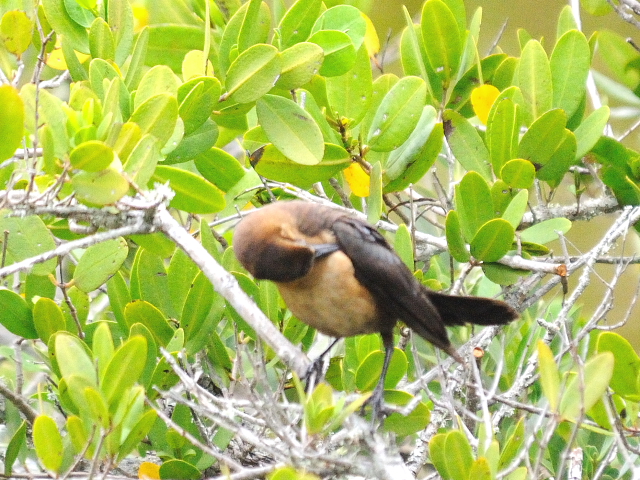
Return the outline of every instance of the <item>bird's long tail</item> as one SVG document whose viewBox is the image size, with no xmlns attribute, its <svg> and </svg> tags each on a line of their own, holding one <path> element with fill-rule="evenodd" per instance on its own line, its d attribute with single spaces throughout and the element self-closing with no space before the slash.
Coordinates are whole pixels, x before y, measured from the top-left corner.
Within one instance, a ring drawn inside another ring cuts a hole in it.
<svg viewBox="0 0 640 480">
<path fill-rule="evenodd" d="M 517 318 L 518 314 L 514 309 L 504 302 L 487 298 L 463 296 L 453 296 L 435 292 L 429 292 L 429 298 L 438 311 L 442 320 L 445 325 L 462 325 L 466 323 L 470 323 L 480 325 L 501 325 L 506 324 Z"/>
</svg>

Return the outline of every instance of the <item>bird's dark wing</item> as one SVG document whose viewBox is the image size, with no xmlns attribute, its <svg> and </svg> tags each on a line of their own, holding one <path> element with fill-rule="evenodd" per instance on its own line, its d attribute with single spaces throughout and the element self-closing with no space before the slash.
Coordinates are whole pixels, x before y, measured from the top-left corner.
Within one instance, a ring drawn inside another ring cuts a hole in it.
<svg viewBox="0 0 640 480">
<path fill-rule="evenodd" d="M 332 228 L 341 249 L 351 260 L 354 266 L 356 278 L 373 294 L 379 305 L 389 316 L 389 327 L 387 331 L 391 330 L 397 319 L 401 319 L 415 332 L 438 347 L 451 353 L 452 349 L 448 339 L 443 320 L 434 304 L 429 300 L 429 293 L 418 281 L 381 235 L 369 224 L 351 217 L 343 217 L 334 222 Z"/>
</svg>

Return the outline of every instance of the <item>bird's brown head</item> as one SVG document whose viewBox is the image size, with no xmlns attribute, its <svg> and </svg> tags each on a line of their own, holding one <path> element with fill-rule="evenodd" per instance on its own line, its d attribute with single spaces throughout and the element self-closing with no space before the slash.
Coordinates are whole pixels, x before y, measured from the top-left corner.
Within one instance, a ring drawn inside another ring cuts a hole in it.
<svg viewBox="0 0 640 480">
<path fill-rule="evenodd" d="M 313 265 L 314 259 L 314 250 L 306 245 L 297 227 L 297 219 L 290 209 L 285 207 L 287 202 L 280 202 L 266 207 L 261 208 L 245 217 L 237 226 L 234 235 L 233 243 L 235 255 L 243 266 L 257 279 L 265 279 L 277 282 L 287 282 L 295 280 L 307 274 Z"/>
</svg>

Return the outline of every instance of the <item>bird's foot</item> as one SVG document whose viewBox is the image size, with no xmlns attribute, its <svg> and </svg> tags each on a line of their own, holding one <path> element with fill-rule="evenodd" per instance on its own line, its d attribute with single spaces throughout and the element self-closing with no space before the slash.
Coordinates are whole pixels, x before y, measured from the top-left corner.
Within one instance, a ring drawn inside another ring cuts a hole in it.
<svg viewBox="0 0 640 480">
<path fill-rule="evenodd" d="M 324 375 L 324 360 L 322 355 L 314 360 L 308 368 L 305 377 L 305 390 L 310 393 L 315 387 L 322 379 Z"/>
<path fill-rule="evenodd" d="M 384 389 L 376 387 L 371 396 L 363 406 L 363 415 L 364 413 L 364 407 L 367 406 L 371 407 L 372 417 L 372 426 L 375 426 L 378 421 L 382 423 L 386 417 L 392 413 L 392 410 L 387 407 L 384 402 Z"/>
</svg>

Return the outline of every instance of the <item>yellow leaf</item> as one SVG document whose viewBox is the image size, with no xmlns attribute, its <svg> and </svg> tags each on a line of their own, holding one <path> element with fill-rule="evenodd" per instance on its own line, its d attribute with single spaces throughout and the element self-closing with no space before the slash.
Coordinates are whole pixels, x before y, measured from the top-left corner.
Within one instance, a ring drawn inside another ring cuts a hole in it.
<svg viewBox="0 0 640 480">
<path fill-rule="evenodd" d="M 149 24 L 149 12 L 145 6 L 136 2 L 135 4 L 132 4 L 132 7 L 134 19 L 134 32 L 138 32 L 142 29 Z"/>
<path fill-rule="evenodd" d="M 63 53 L 61 48 L 57 47 L 47 56 L 46 65 L 57 70 L 61 70 L 63 71 L 68 69 Z M 84 63 L 87 59 L 91 58 L 90 55 L 85 54 L 75 51 L 75 53 L 80 63 Z"/>
<path fill-rule="evenodd" d="M 183 81 L 186 82 L 191 79 L 196 77 L 207 76 L 213 77 L 214 73 L 213 70 L 213 66 L 210 60 L 206 61 L 207 66 L 206 73 L 204 69 L 205 61 L 203 51 L 199 50 L 191 50 L 185 56 L 182 65 L 182 71 Z"/>
<path fill-rule="evenodd" d="M 364 171 L 360 165 L 356 163 L 353 163 L 343 171 L 346 180 L 350 187 L 353 194 L 359 197 L 369 197 L 370 178 L 368 174 Z"/>
<path fill-rule="evenodd" d="M 499 96 L 500 92 L 496 87 L 492 85 L 484 84 L 474 89 L 471 94 L 471 100 L 474 112 L 482 123 L 486 125 L 491 107 L 498 96 Z"/>
<path fill-rule="evenodd" d="M 364 40 L 364 43 L 368 53 L 369 57 L 372 57 L 379 52 L 380 48 L 380 42 L 374 25 L 369 17 L 366 14 L 362 13 L 361 14 L 366 23 L 366 28 Z"/>
<path fill-rule="evenodd" d="M 139 480 L 156 480 L 160 479 L 160 466 L 149 462 L 142 462 L 139 468 L 138 475 Z"/>
</svg>

